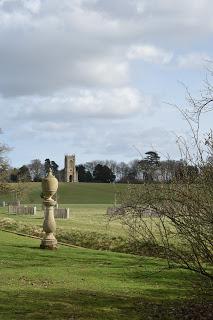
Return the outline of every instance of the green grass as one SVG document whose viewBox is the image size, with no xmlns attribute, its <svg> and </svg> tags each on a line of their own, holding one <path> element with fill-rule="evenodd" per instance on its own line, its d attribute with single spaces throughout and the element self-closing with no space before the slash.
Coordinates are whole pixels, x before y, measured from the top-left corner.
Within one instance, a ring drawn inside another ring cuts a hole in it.
<svg viewBox="0 0 213 320">
<path fill-rule="evenodd" d="M 161 259 L 147 258 L 130 255 L 83 249 L 75 249 L 62 246 L 56 251 L 39 250 L 40 241 L 0 232 L 0 320 L 31 319 L 39 319 L 102 320 L 129 319 L 133 320 L 152 319 L 182 319 L 182 312 L 187 308 L 188 304 L 184 299 L 192 299 L 195 306 L 202 302 L 202 290 L 210 290 L 207 283 L 203 283 L 201 278 L 189 272 L 177 269 L 167 269 L 165 261 Z M 204 303 L 208 306 L 208 300 Z M 202 284 L 202 289 L 198 290 Z"/>
<path fill-rule="evenodd" d="M 62 228 L 64 231 L 77 230 L 84 232 L 97 232 L 102 234 L 106 234 L 112 236 L 118 235 L 125 236 L 126 232 L 122 226 L 118 221 L 113 221 L 109 222 L 109 220 L 106 215 L 106 212 L 108 205 L 94 204 L 83 205 L 71 204 L 64 204 L 59 207 L 70 207 L 70 220 L 56 219 L 57 227 Z M 35 216 L 15 215 L 8 214 L 8 209 L 9 208 L 5 207 L 0 209 L 0 219 L 2 218 L 9 217 L 26 224 L 34 225 L 38 226 L 42 226 L 44 214 L 43 211 L 37 211 L 37 214 Z M 35 205 L 40 209 L 41 209 L 40 203 L 39 205 Z"/>
<path fill-rule="evenodd" d="M 120 252 L 126 252 L 137 253 L 135 246 L 132 242 L 131 245 L 127 237 L 127 233 L 122 227 L 120 223 L 116 221 L 109 222 L 105 214 L 106 212 L 106 205 L 69 205 L 71 208 L 71 218 L 68 220 L 60 219 L 56 219 L 57 227 L 56 234 L 58 241 L 94 249 L 110 250 Z M 23 215 L 15 215 L 7 213 L 7 207 L 3 208 L 0 208 L 0 229 L 15 231 L 21 233 L 38 236 L 41 237 L 42 228 L 44 217 L 44 213 L 40 210 L 35 216 Z"/>
<path fill-rule="evenodd" d="M 127 184 L 121 184 L 87 183 L 59 183 L 58 194 L 58 201 L 60 204 L 64 204 L 68 203 L 73 204 L 113 204 L 115 197 L 115 193 L 119 193 L 127 188 Z M 28 203 L 40 203 L 41 201 L 40 195 L 41 191 L 41 183 L 24 183 L 25 189 L 25 194 L 21 202 Z M 1 194 L 0 199 L 6 201 L 10 201 L 14 198 L 14 194 Z"/>
<path fill-rule="evenodd" d="M 161 247 L 152 245 L 148 242 L 137 242 L 129 236 L 126 226 L 123 226 L 119 220 L 109 220 L 108 216 L 106 215 L 107 205 L 101 204 L 77 204 L 65 204 L 60 207 L 70 207 L 70 220 L 56 219 L 57 228 L 56 233 L 57 239 L 63 242 L 88 248 L 94 249 L 109 250 L 119 252 L 132 253 L 141 255 L 156 256 L 162 257 L 164 253 L 163 249 Z M 13 215 L 7 213 L 7 207 L 3 208 L 0 208 L 0 228 L 3 229 L 16 231 L 27 234 L 39 236 L 41 235 L 42 228 L 44 217 L 43 211 L 37 211 L 36 216 L 24 215 Z M 148 216 L 147 219 L 146 217 L 147 223 L 153 223 Z M 36 207 L 41 209 L 40 204 Z"/>
</svg>

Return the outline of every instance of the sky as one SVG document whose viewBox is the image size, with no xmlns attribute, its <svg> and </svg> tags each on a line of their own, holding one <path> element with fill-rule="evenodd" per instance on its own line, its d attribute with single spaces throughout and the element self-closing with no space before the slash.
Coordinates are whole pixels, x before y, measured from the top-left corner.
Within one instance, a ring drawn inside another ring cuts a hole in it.
<svg viewBox="0 0 213 320">
<path fill-rule="evenodd" d="M 64 154 L 76 154 L 77 164 L 98 159 L 104 159 L 127 162 L 143 156 L 146 151 L 153 150 L 158 152 L 162 159 L 167 157 L 179 159 L 180 155 L 176 143 L 177 135 L 188 135 L 188 129 L 181 115 L 173 105 L 187 106 L 185 85 L 195 97 L 202 89 L 209 63 L 213 58 L 213 21 L 212 17 L 213 7 L 213 0 L 51 0 L 0 0 L 0 126 L 2 130 L 1 141 L 9 145 L 12 149 L 8 155 L 12 166 L 19 167 L 37 158 L 43 161 L 48 157 L 63 168 Z M 207 115 L 202 124 L 206 131 L 211 127 L 212 119 Z"/>
</svg>

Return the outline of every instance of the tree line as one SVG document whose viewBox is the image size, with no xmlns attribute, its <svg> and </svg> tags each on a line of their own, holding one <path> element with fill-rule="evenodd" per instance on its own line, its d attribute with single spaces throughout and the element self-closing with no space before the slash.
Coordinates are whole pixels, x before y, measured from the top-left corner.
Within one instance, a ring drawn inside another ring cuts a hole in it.
<svg viewBox="0 0 213 320">
<path fill-rule="evenodd" d="M 123 162 L 117 162 L 113 160 L 96 160 L 77 165 L 76 169 L 78 173 L 78 182 L 93 182 L 110 183 L 114 182 L 119 183 L 131 183 L 154 182 L 164 181 L 165 182 L 169 182 L 175 179 L 182 180 L 187 176 L 193 180 L 199 173 L 198 167 L 195 165 L 189 164 L 184 160 L 173 160 L 169 159 L 165 160 L 161 160 L 157 151 L 147 151 L 142 159 L 136 159 L 127 163 Z M 50 167 L 52 169 L 53 173 L 59 181 L 64 181 L 64 169 L 59 169 L 59 165 L 54 160 L 46 159 L 43 164 L 40 159 L 34 159 L 28 165 L 24 165 L 19 168 L 7 168 L 7 178 L 8 182 L 39 182 L 47 173 Z M 210 163 L 213 159 L 209 159 Z"/>
<path fill-rule="evenodd" d="M 61 172 L 60 172 L 58 164 L 54 161 L 46 158 L 44 163 L 42 163 L 40 159 L 34 159 L 28 165 L 24 165 L 19 168 L 10 168 L 8 171 L 8 176 L 9 182 L 31 182 L 29 181 L 37 182 L 41 181 L 46 175 L 48 172 L 50 167 L 52 170 L 54 175 L 58 177 L 59 178 Z"/>
</svg>

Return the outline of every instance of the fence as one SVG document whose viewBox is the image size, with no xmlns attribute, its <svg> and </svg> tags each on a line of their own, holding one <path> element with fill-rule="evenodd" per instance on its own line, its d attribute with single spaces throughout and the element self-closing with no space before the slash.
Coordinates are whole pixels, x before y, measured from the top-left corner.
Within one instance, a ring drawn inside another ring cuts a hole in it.
<svg viewBox="0 0 213 320">
<path fill-rule="evenodd" d="M 16 201 L 12 201 L 8 203 L 5 201 L 0 201 L 0 206 L 2 207 L 6 207 L 8 205 L 16 206 L 20 206 L 20 201 L 18 200 L 14 200 Z"/>
<path fill-rule="evenodd" d="M 20 206 L 20 200 L 16 200 L 9 202 L 9 205 L 14 206 Z"/>
<path fill-rule="evenodd" d="M 54 217 L 56 218 L 65 219 L 69 219 L 69 208 L 55 208 L 54 211 Z"/>
<path fill-rule="evenodd" d="M 6 202 L 5 201 L 1 201 L 1 202 L 0 206 L 3 207 L 7 206 L 6 205 Z"/>
<path fill-rule="evenodd" d="M 142 217 L 158 217 L 161 215 L 153 209 L 149 207 L 147 208 L 142 207 L 138 206 L 134 208 L 137 212 L 137 214 L 141 216 Z M 107 215 L 109 215 L 111 217 L 119 215 L 122 215 L 129 210 L 131 211 L 134 210 L 130 207 L 124 207 L 120 206 L 116 207 L 115 206 L 113 207 L 108 207 L 107 210 Z"/>
<path fill-rule="evenodd" d="M 32 207 L 16 205 L 9 205 L 8 208 L 8 213 L 11 214 L 29 215 L 35 215 L 37 210 L 36 207 Z M 64 219 L 69 219 L 69 208 L 55 208 L 54 211 L 54 216 L 55 218 Z"/>
<path fill-rule="evenodd" d="M 8 208 L 8 213 L 13 214 L 18 214 L 22 215 L 20 214 L 27 215 L 35 215 L 36 213 L 36 207 L 32 207 L 22 206 L 9 205 Z"/>
</svg>

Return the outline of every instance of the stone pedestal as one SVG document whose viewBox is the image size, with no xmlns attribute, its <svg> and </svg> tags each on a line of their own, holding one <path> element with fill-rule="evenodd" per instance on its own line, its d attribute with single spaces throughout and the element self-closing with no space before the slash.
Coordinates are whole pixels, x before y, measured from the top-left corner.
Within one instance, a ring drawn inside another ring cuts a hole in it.
<svg viewBox="0 0 213 320">
<path fill-rule="evenodd" d="M 41 243 L 40 248 L 45 249 L 57 249 L 57 241 L 54 235 L 54 234 L 56 230 L 56 225 L 54 217 L 54 207 L 56 203 L 53 199 L 49 199 L 49 200 L 44 201 L 45 209 L 45 215 L 43 225 L 43 229 L 45 232 L 45 234 L 43 238 Z"/>
<path fill-rule="evenodd" d="M 45 209 L 44 211 L 45 213 L 43 225 L 43 229 L 45 233 L 45 234 L 41 242 L 40 247 L 42 249 L 51 249 L 49 250 L 57 249 L 57 241 L 54 235 L 54 234 L 56 230 L 56 225 L 54 217 L 54 206 L 56 205 L 56 201 L 53 200 L 52 197 L 56 192 L 58 187 L 58 182 L 56 178 L 52 175 L 52 171 L 50 169 L 47 177 L 43 179 L 42 184 L 42 198 L 44 198 L 43 204 Z"/>
</svg>

